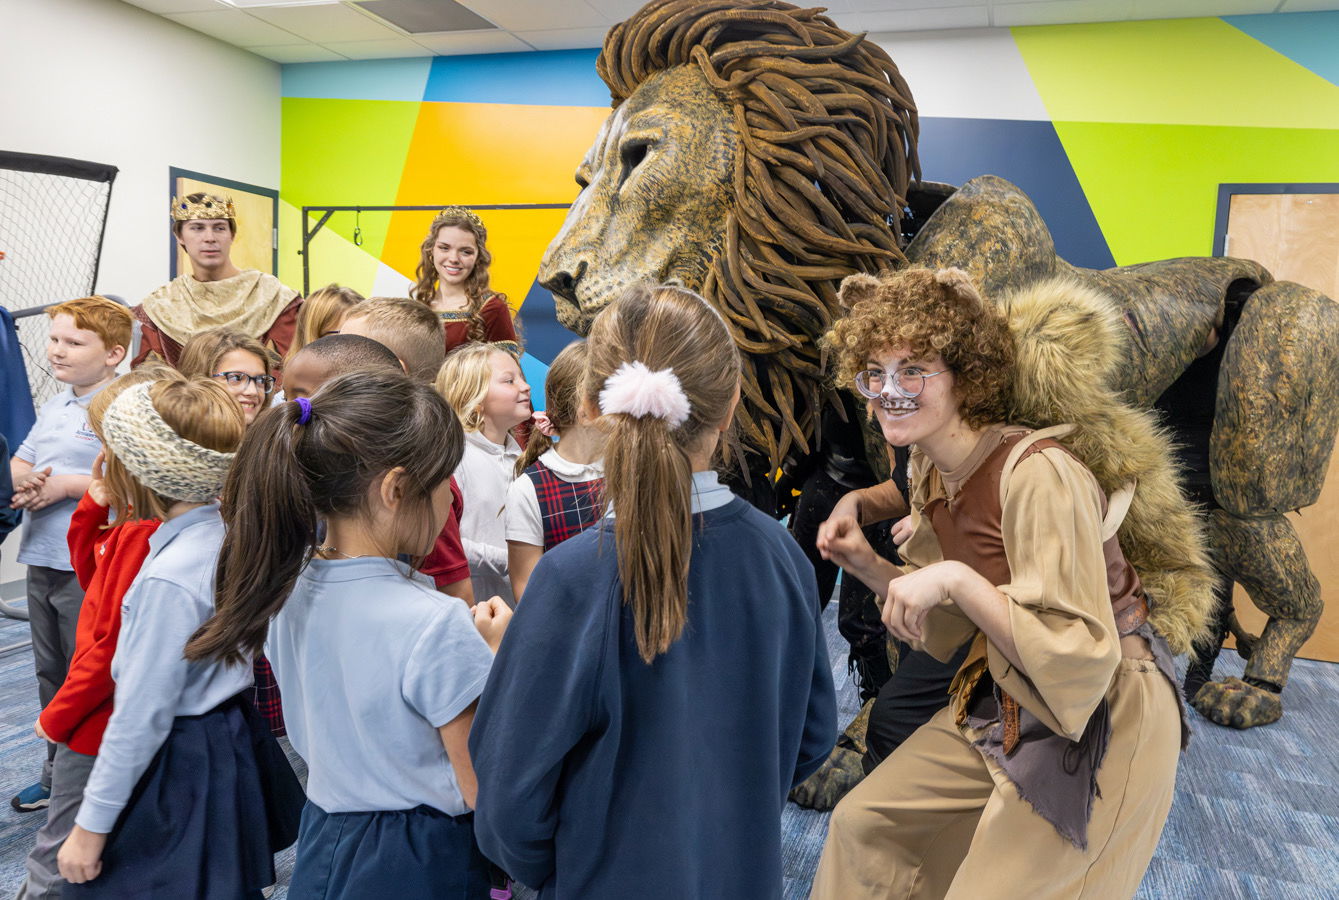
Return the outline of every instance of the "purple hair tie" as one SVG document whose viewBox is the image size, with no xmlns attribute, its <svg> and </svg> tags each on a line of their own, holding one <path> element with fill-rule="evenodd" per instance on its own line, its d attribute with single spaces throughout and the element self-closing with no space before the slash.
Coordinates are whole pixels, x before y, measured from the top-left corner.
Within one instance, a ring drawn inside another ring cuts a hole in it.
<svg viewBox="0 0 1339 900">
<path fill-rule="evenodd" d="M 306 397 L 301 398 L 296 398 L 294 401 L 299 407 L 301 411 L 298 421 L 298 425 L 305 425 L 310 421 L 312 410 L 312 404 Z"/>
</svg>

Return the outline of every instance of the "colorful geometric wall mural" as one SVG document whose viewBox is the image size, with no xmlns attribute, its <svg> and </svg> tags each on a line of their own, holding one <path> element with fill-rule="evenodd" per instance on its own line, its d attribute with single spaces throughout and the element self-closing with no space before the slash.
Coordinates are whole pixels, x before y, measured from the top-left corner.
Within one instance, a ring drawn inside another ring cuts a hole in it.
<svg viewBox="0 0 1339 900">
<path fill-rule="evenodd" d="M 1007 177 L 1032 195 L 1069 262 L 1094 268 L 1211 252 L 1219 183 L 1339 182 L 1339 12 L 1014 28 L 1002 51 L 1011 65 L 981 62 L 966 35 L 957 50 L 951 34 L 935 45 L 935 56 L 906 69 L 913 92 L 922 98 L 920 155 L 925 179 L 955 183 L 986 173 Z M 306 205 L 567 204 L 577 195 L 572 174 L 608 112 L 608 91 L 594 73 L 595 50 L 284 66 L 280 276 L 290 285 L 302 282 L 300 208 Z M 313 287 L 337 280 L 368 294 L 403 295 L 411 282 L 430 213 L 335 214 L 313 242 L 309 261 Z M 527 331 L 527 374 L 539 389 L 547 361 L 571 338 L 554 320 L 552 298 L 533 281 L 543 250 L 561 225 L 564 210 L 482 211 L 490 232 L 494 288 L 506 293 Z M 1039 98 L 1046 115 L 1019 114 L 1016 103 L 994 117 L 982 117 L 981 95 Z M 960 82 L 975 66 L 981 70 L 955 94 L 941 85 Z M 898 61 L 898 38 L 884 44 Z"/>
</svg>

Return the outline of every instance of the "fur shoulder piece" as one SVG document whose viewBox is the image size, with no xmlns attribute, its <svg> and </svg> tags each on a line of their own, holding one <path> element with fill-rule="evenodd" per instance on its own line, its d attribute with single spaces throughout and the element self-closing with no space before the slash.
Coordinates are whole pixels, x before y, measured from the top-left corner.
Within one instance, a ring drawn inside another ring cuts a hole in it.
<svg viewBox="0 0 1339 900">
<path fill-rule="evenodd" d="M 996 299 L 1004 311 L 1015 338 L 1017 359 L 1010 422 L 1038 428 L 1069 422 L 1076 428 L 1061 441 L 1091 470 L 1107 496 L 1133 481 L 1137 485 L 1131 505 L 1118 534 L 1124 553 L 1141 578 L 1149 596 L 1152 624 L 1167 640 L 1173 652 L 1184 653 L 1204 632 L 1212 605 L 1213 578 L 1200 520 L 1181 492 L 1171 452 L 1171 440 L 1150 411 L 1132 408 L 1112 387 L 1123 344 L 1130 337 L 1114 301 L 1098 291 L 1065 277 L 1034 284 Z"/>
</svg>

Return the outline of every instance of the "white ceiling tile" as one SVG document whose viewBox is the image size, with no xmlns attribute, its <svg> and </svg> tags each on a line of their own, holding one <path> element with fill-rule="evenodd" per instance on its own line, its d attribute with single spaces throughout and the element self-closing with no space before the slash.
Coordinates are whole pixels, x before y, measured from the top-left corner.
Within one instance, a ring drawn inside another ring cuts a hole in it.
<svg viewBox="0 0 1339 900">
<path fill-rule="evenodd" d="M 238 10 L 218 9 L 213 11 L 171 14 L 166 14 L 166 18 L 239 47 L 248 48 L 255 46 L 273 46 L 297 43 L 296 36 L 286 31 Z"/>
<path fill-rule="evenodd" d="M 1041 2 L 995 3 L 992 9 L 993 24 L 997 26 L 1023 26 L 1120 21 L 1127 21 L 1131 18 L 1132 0 L 1048 0 Z"/>
<path fill-rule="evenodd" d="M 568 29 L 608 25 L 607 17 L 593 8 L 584 0 L 564 0 L 560 2 L 536 2 L 532 0 L 458 0 L 466 7 L 504 29 L 516 32 L 528 30 Z"/>
<path fill-rule="evenodd" d="M 990 23 L 989 9 L 984 5 L 925 8 L 923 0 L 919 0 L 923 7 L 914 9 L 896 9 L 850 13 L 834 18 L 837 24 L 851 31 L 890 32 L 987 27 Z"/>
<path fill-rule="evenodd" d="M 220 8 L 217 0 L 123 0 L 129 4 L 157 14 L 208 11 L 216 10 Z"/>
<path fill-rule="evenodd" d="M 541 31 L 516 31 L 516 36 L 538 50 L 558 50 L 596 48 L 601 47 L 609 27 L 601 26 L 592 28 L 556 29 Z"/>
<path fill-rule="evenodd" d="M 282 28 L 304 39 L 318 43 L 384 40 L 402 36 L 378 20 L 346 5 L 287 7 L 250 10 L 250 14 L 271 24 Z"/>
<path fill-rule="evenodd" d="M 509 33 L 500 31 L 474 31 L 464 32 L 415 35 L 413 41 L 435 53 L 447 55 L 526 51 L 532 49 L 528 44 Z"/>
<path fill-rule="evenodd" d="M 254 47 L 248 48 L 249 52 L 272 60 L 279 63 L 299 63 L 341 61 L 347 58 L 330 50 L 311 43 L 304 44 Z"/>
<path fill-rule="evenodd" d="M 933 7 L 948 7 L 966 5 L 961 2 L 952 2 L 952 0 L 846 0 L 845 9 L 850 12 L 886 12 L 900 10 L 923 9 Z"/>
<path fill-rule="evenodd" d="M 434 55 L 432 51 L 407 38 L 351 42 L 326 42 L 323 46 L 345 57 L 356 60 L 418 57 Z"/>
<path fill-rule="evenodd" d="M 590 6 L 607 17 L 608 21 L 612 24 L 626 20 L 646 5 L 647 0 L 587 0 Z"/>
</svg>

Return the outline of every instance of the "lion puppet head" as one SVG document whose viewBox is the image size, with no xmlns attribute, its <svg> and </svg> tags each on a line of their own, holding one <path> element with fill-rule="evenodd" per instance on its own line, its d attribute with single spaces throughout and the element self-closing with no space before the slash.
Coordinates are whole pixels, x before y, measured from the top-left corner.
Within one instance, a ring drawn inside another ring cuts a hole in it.
<svg viewBox="0 0 1339 900">
<path fill-rule="evenodd" d="M 611 90 L 613 110 L 575 173 L 582 191 L 541 264 L 540 281 L 556 294 L 559 320 L 584 335 L 595 315 L 634 282 L 674 283 L 700 293 L 720 311 L 745 359 L 739 423 L 744 446 L 767 460 L 773 471 L 793 454 L 812 451 L 822 402 L 836 402 L 825 379 L 818 341 L 838 311 L 837 289 L 845 276 L 904 264 L 898 235 L 909 185 L 919 180 L 916 107 L 897 67 L 881 48 L 838 27 L 818 9 L 803 9 L 773 0 L 655 0 L 608 33 L 596 68 Z"/>
</svg>

